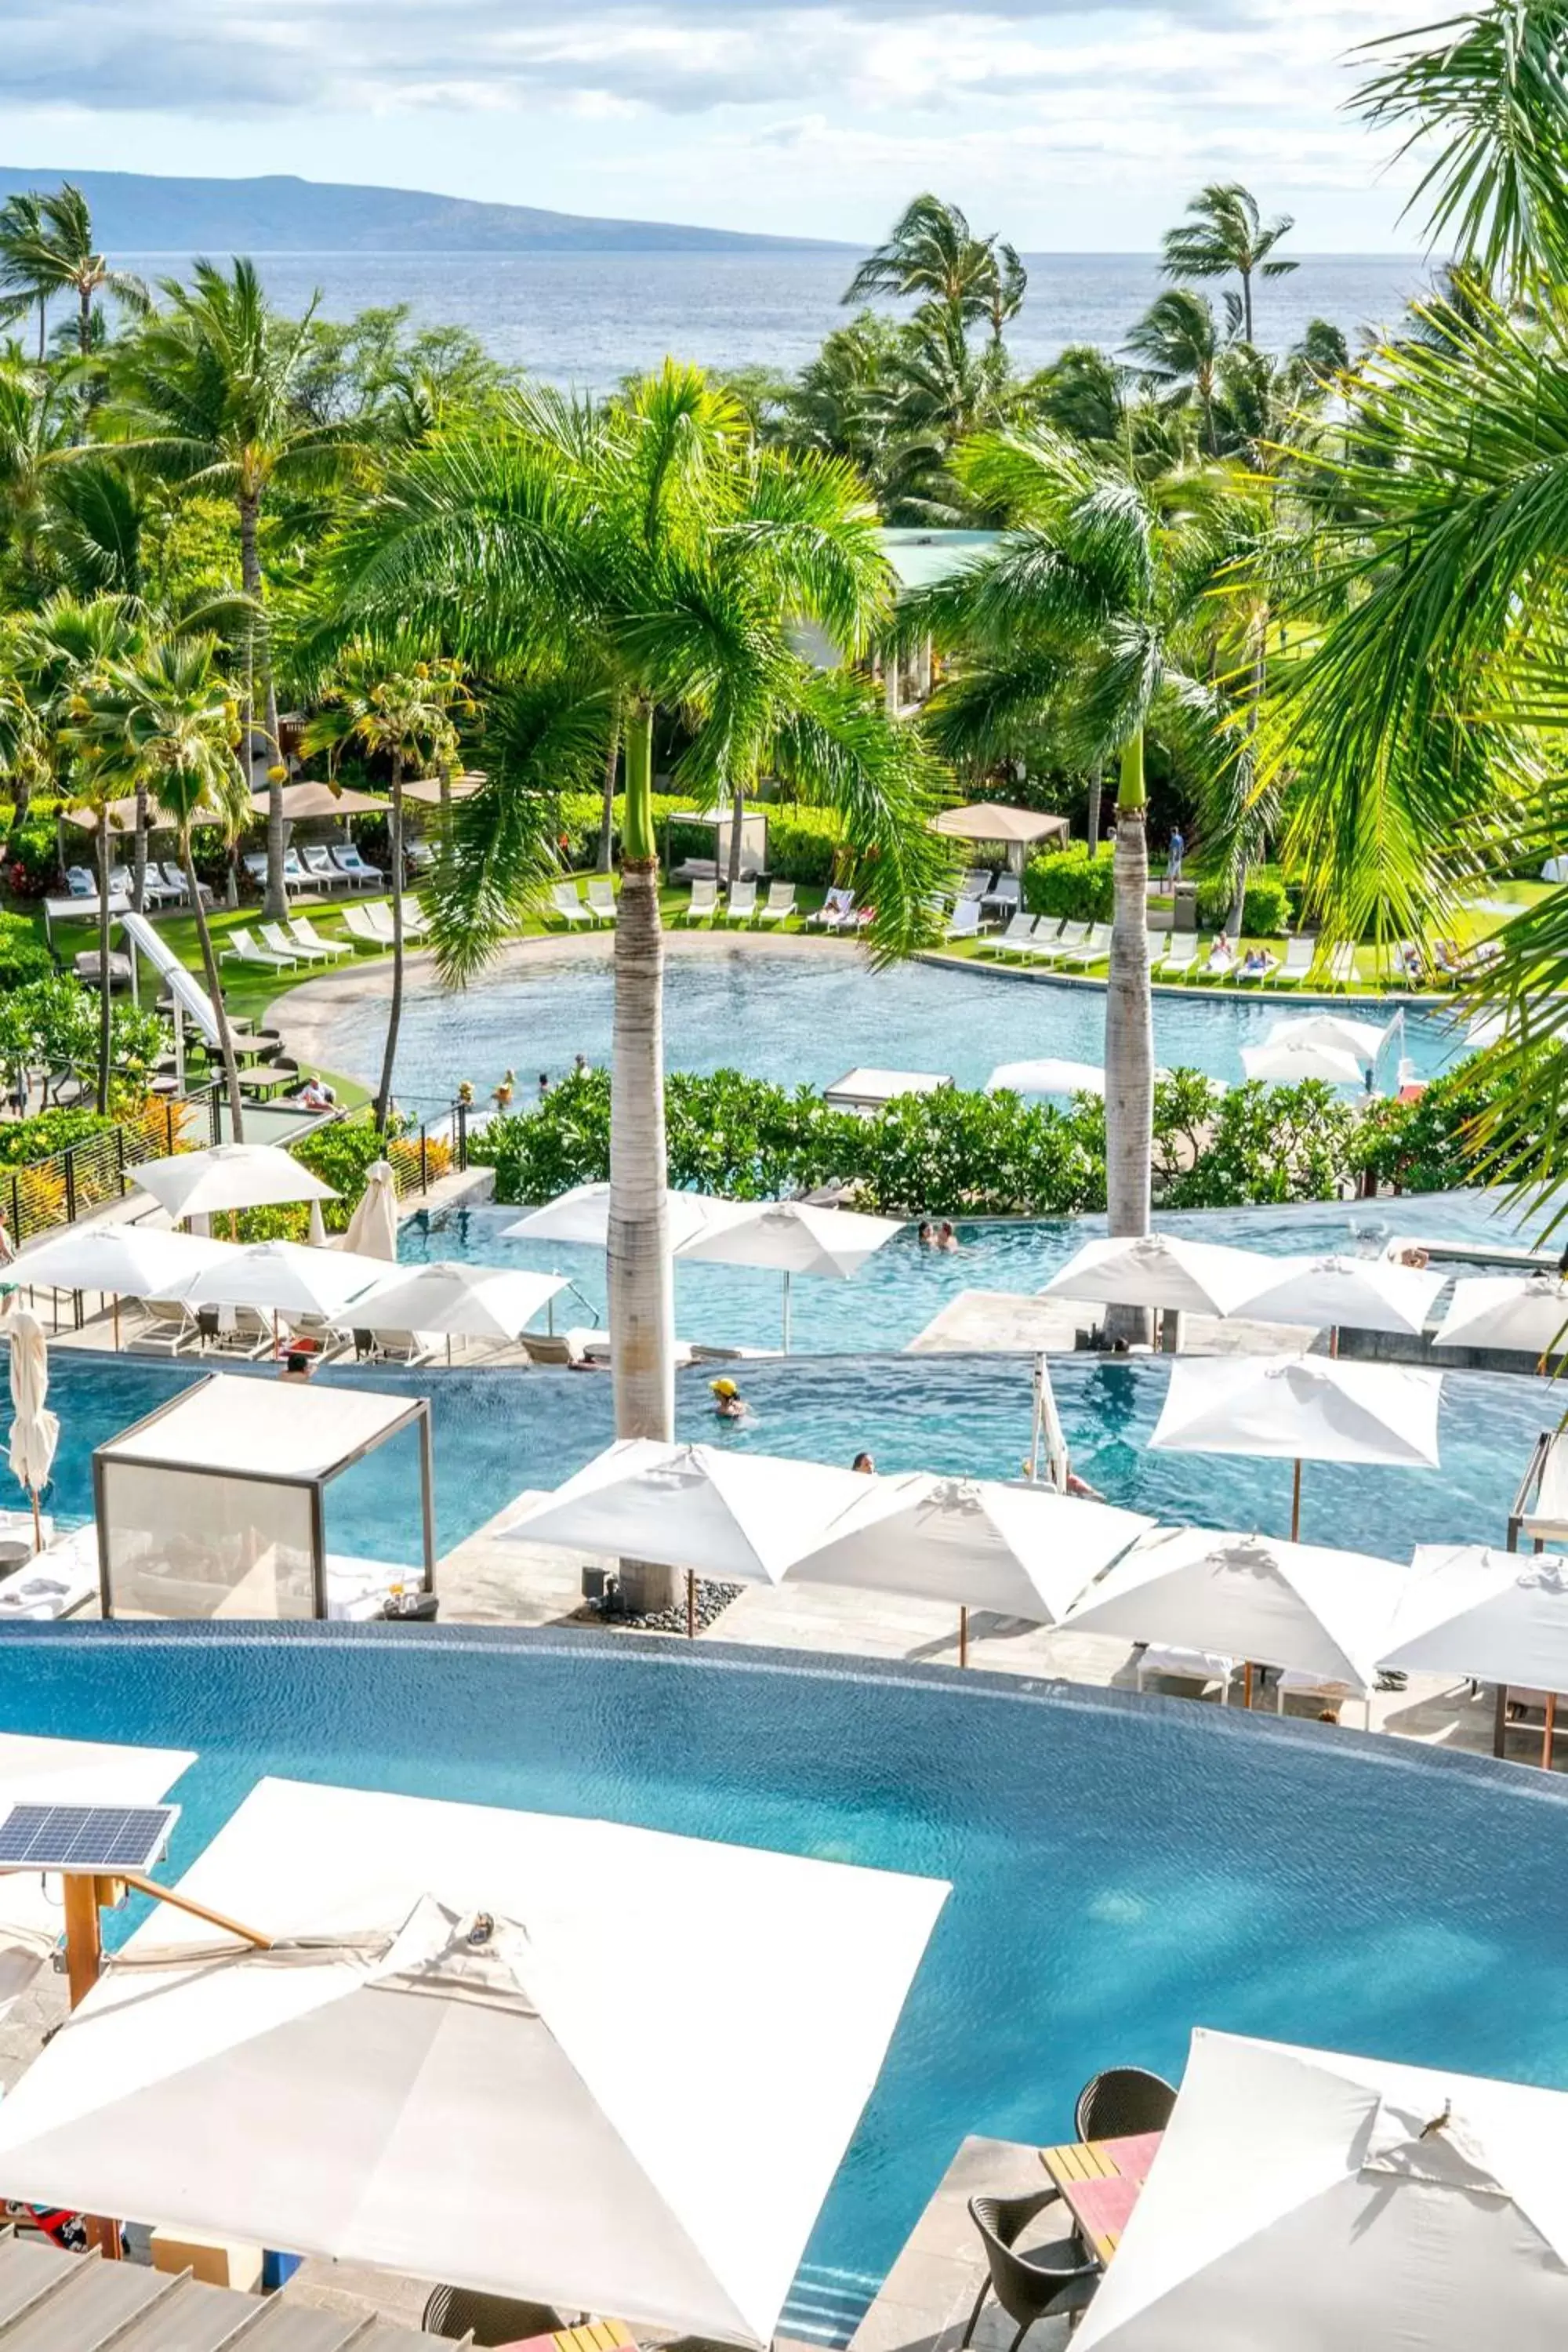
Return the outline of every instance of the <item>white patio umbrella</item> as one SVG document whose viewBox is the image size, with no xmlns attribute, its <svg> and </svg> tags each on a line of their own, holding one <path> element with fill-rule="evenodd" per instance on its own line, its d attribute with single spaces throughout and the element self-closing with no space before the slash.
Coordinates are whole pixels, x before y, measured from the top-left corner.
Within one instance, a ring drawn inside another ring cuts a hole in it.
<svg viewBox="0 0 1568 2352">
<path fill-rule="evenodd" d="M 871 1483 L 865 1475 L 827 1465 L 710 1446 L 631 1440 L 618 1442 L 510 1524 L 502 1539 L 555 1545 L 614 1557 L 628 1556 L 680 1570 L 688 1576 L 688 1631 L 694 1632 L 690 1578 L 698 1575 L 724 1581 L 773 1585 L 800 1555 L 820 1542 Z"/>
<path fill-rule="evenodd" d="M 1371 1260 L 1331 1255 L 1317 1258 L 1296 1256 L 1273 1261 L 1273 1270 L 1239 1310 L 1249 1320 L 1339 1330 L 1345 1328 L 1420 1336 L 1429 1311 L 1448 1277 L 1443 1270 L 1421 1270 L 1382 1259 Z"/>
<path fill-rule="evenodd" d="M 1173 1359 L 1165 1402 L 1150 1445 L 1158 1449 L 1291 1459 L 1294 1464 L 1291 1539 L 1299 1538 L 1302 1460 L 1435 1468 L 1438 1466 L 1437 1419 L 1443 1375 L 1401 1366 L 1369 1365 L 1307 1356 L 1264 1359 L 1236 1357 Z"/>
<path fill-rule="evenodd" d="M 1558 1698 L 1568 1692 L 1568 1563 L 1560 1553 L 1530 1554 L 1477 1546 L 1420 1546 L 1415 1549 L 1405 1593 L 1390 1630 L 1382 1664 L 1402 1671 L 1446 1674 L 1496 1685 L 1541 1690 L 1548 1695 L 1542 1760 L 1550 1764 Z"/>
<path fill-rule="evenodd" d="M 7 1274 L 19 1286 L 107 1295 L 114 1301 L 114 1341 L 119 1346 L 119 1298 L 182 1299 L 191 1280 L 230 1252 L 229 1243 L 117 1221 L 72 1227 L 20 1253 Z"/>
<path fill-rule="evenodd" d="M 1433 1342 L 1436 1347 L 1464 1347 L 1515 1350 L 1541 1359 L 1568 1353 L 1568 1286 L 1556 1276 L 1540 1274 L 1525 1278 L 1513 1276 L 1466 1278 L 1457 1281 L 1451 1303 Z"/>
<path fill-rule="evenodd" d="M 1022 1095 L 1067 1096 L 1084 1091 L 1103 1097 L 1105 1090 L 1104 1067 L 1071 1059 L 1046 1059 L 1006 1064 L 993 1069 L 984 1087 L 987 1094 L 1006 1090 Z"/>
<path fill-rule="evenodd" d="M 390 1276 L 382 1268 L 382 1280 L 356 1312 L 355 1320 L 368 1329 L 439 1333 L 447 1337 L 448 1360 L 452 1337 L 478 1338 L 501 1343 L 514 1341 L 539 1311 L 568 1284 L 563 1276 L 451 1262 L 432 1262 Z"/>
<path fill-rule="evenodd" d="M 136 1171 L 137 1181 L 175 1222 L 195 1215 L 336 1197 L 335 1191 L 285 1150 L 263 1144 L 232 1143 L 144 1163 Z"/>
<path fill-rule="evenodd" d="M 395 1263 L 397 1259 L 398 1212 L 395 1172 L 390 1162 L 384 1159 L 372 1162 L 367 1170 L 364 1191 L 355 1206 L 339 1245 L 346 1252 Z"/>
<path fill-rule="evenodd" d="M 47 1340 L 40 1322 L 26 1309 L 14 1311 L 3 1326 L 9 1342 L 9 1386 L 14 1412 L 8 1443 L 8 1459 L 12 1473 L 27 1491 L 32 1508 L 36 1553 L 43 1549 L 38 1496 L 50 1478 L 59 1434 L 58 1418 L 47 1409 L 48 1372 Z"/>
<path fill-rule="evenodd" d="M 1331 1012 L 1316 1012 L 1288 1015 L 1272 1024 L 1262 1040 L 1263 1046 L 1321 1045 L 1350 1054 L 1366 1067 L 1375 1063 L 1395 1024 L 1385 1027 Z"/>
<path fill-rule="evenodd" d="M 1254 1535 L 1181 1528 L 1160 1530 L 1141 1543 L 1077 1601 L 1066 1620 L 1071 1627 L 1161 1645 L 1173 1645 L 1247 1662 L 1247 1704 L 1250 1705 L 1253 1664 L 1294 1669 L 1365 1695 L 1370 1690 L 1409 1570 L 1405 1565 L 1358 1552 L 1288 1543 Z"/>
<path fill-rule="evenodd" d="M 0 2187 L 6 2195 L 312 2254 L 619 2316 L 662 2332 L 761 2347 L 769 2343 L 817 2212 L 868 2098 L 947 1889 L 942 1882 L 591 1821 L 264 1780 L 180 1881 L 178 1892 L 272 1939 L 272 1951 L 242 1951 L 167 1907 L 142 1927 L 0 2105 Z M 724 2032 L 657 2032 L 626 1989 L 631 1954 L 655 1955 L 669 1984 L 724 1986 Z"/>
<path fill-rule="evenodd" d="M 1146 1517 L 1098 1503 L 1067 1497 L 1041 1486 L 956 1479 L 921 1473 L 858 1481 L 864 1489 L 821 1543 L 789 1566 L 786 1580 L 841 1585 L 952 1603 L 960 1609 L 960 1664 L 967 1664 L 969 1612 L 978 1607 L 1039 1624 L 1058 1622 L 1089 1580 L 1152 1527 Z"/>
<path fill-rule="evenodd" d="M 607 1242 L 610 1188 L 606 1182 L 577 1185 L 503 1230 L 502 1238 L 544 1239 L 603 1248 Z M 673 1189 L 667 1193 L 668 1226 L 672 1249 L 679 1249 L 686 1242 L 743 1213 L 746 1205 Z"/>
<path fill-rule="evenodd" d="M 387 1276 L 383 1261 L 285 1241 L 268 1241 L 241 1247 L 226 1246 L 221 1258 L 195 1276 L 184 1295 L 187 1306 L 246 1307 L 272 1314 L 275 1327 L 279 1317 L 313 1316 L 335 1321 L 353 1303 L 377 1288 Z"/>
<path fill-rule="evenodd" d="M 1194 2032 L 1179 2096 L 1135 2208 L 1074 2340 L 1075 2352 L 1322 2352 L 1326 2346 L 1461 2352 L 1493 2345 L 1515 2352 L 1554 2352 L 1568 2329 L 1568 2204 L 1560 2154 L 1568 2133 L 1568 2096 L 1555 2091 L 1199 2031 Z"/>
<path fill-rule="evenodd" d="M 723 1204 L 734 1214 L 678 1244 L 675 1254 L 682 1262 L 704 1262 L 779 1270 L 783 1277 L 783 1349 L 787 1355 L 790 1340 L 790 1284 L 795 1275 L 847 1280 L 901 1229 L 905 1222 L 793 1202 Z"/>
<path fill-rule="evenodd" d="M 1356 1086 L 1363 1082 L 1363 1066 L 1359 1056 L 1341 1046 L 1307 1040 L 1289 1039 L 1242 1047 L 1240 1055 L 1247 1080 L 1289 1084 L 1319 1079 L 1336 1086 Z"/>
<path fill-rule="evenodd" d="M 1220 1317 L 1237 1313 L 1269 1266 L 1258 1254 L 1155 1234 L 1133 1239 L 1115 1237 L 1087 1242 L 1043 1288 L 1041 1295 L 1109 1305 L 1124 1305 Z"/>
</svg>

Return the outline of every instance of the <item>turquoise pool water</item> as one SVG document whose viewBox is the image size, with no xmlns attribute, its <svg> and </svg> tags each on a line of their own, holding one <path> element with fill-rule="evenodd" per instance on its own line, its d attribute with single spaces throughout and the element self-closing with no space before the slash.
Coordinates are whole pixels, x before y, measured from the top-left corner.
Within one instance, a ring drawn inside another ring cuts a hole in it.
<svg viewBox="0 0 1568 2352">
<path fill-rule="evenodd" d="M 940 1073 L 976 1087 L 1002 1063 L 1047 1055 L 1102 1064 L 1105 1005 L 1103 990 L 916 962 L 877 973 L 859 954 L 701 947 L 671 937 L 665 994 L 666 1054 L 669 1068 L 702 1072 L 730 1066 L 780 1083 L 826 1085 L 859 1064 Z M 472 1080 L 481 1101 L 509 1066 L 526 1097 L 542 1070 L 561 1076 L 579 1052 L 602 1064 L 611 1052 L 612 986 L 609 963 L 539 956 L 520 970 L 449 996 L 423 975 L 410 986 L 400 1034 L 396 1093 L 405 1107 L 450 1102 L 459 1079 Z M 1155 1057 L 1166 1066 L 1193 1066 L 1231 1084 L 1242 1080 L 1241 1045 L 1258 1042 L 1289 1000 L 1178 992 L 1155 995 Z M 314 1051 L 322 1064 L 373 1084 L 378 1073 L 385 1029 L 384 999 L 329 1004 Z M 1379 1077 L 1389 1087 L 1401 1051 L 1427 1076 L 1449 1058 L 1461 1034 L 1448 1011 L 1409 1010 Z M 1393 1021 L 1395 1006 L 1357 1003 L 1358 1018 Z"/>
<path fill-rule="evenodd" d="M 886 1468 L 1015 1476 L 1030 1441 L 1030 1369 L 1025 1357 L 875 1355 L 851 1362 L 761 1362 L 742 1367 L 742 1385 L 755 1418 L 740 1425 L 717 1422 L 702 1370 L 679 1377 L 677 1412 L 683 1435 L 802 1458 L 847 1463 L 864 1447 Z M 1509 1508 L 1538 1434 L 1561 1417 L 1562 1395 L 1552 1384 L 1512 1376 L 1453 1373 L 1446 1379 L 1439 1472 L 1308 1468 L 1302 1536 L 1405 1559 L 1417 1541 L 1503 1541 Z M 483 1525 L 521 1489 L 555 1486 L 612 1440 L 611 1384 L 606 1374 L 458 1369 L 448 1373 L 327 1371 L 322 1379 L 431 1397 L 439 1549 L 445 1551 Z M 1146 1451 L 1169 1375 L 1161 1360 L 1055 1359 L 1052 1376 L 1076 1466 L 1110 1498 L 1177 1521 L 1284 1533 L 1289 1527 L 1289 1465 Z M 63 1352 L 53 1360 L 51 1397 L 63 1428 L 48 1506 L 66 1522 L 91 1516 L 90 1451 L 200 1374 L 198 1369 Z M 416 1447 L 406 1435 L 360 1464 L 327 1491 L 327 1535 L 331 1549 L 382 1559 L 415 1559 L 418 1524 Z"/>
<path fill-rule="evenodd" d="M 817 2224 L 784 2321 L 787 2333 L 842 2343 L 965 2133 L 1039 2143 L 1068 2137 L 1075 2093 L 1096 2067 L 1126 2061 L 1177 2075 L 1195 2023 L 1560 2086 L 1568 2085 L 1562 1889 L 1568 1857 L 1568 1793 L 1560 1779 L 1327 1727 L 976 1674 L 964 1677 L 584 1637 L 422 1638 L 405 1629 L 347 1641 L 311 1628 L 292 1638 L 90 1627 L 0 1637 L 0 1722 L 18 1730 L 189 1745 L 201 1758 L 173 1793 L 184 1808 L 171 1861 L 183 1868 L 262 1773 L 622 1821 L 949 1879 L 953 1886 L 865 2117 Z M 723 1987 L 669 1988 L 649 2031 L 695 2031 L 723 2013 Z"/>
<path fill-rule="evenodd" d="M 1103 1231 L 1102 1219 L 1030 1220 L 962 1223 L 958 1255 L 920 1248 L 913 1227 L 893 1240 L 848 1281 L 797 1279 L 791 1292 L 792 1348 L 796 1353 L 891 1349 L 905 1347 L 963 1290 L 1026 1293 L 1037 1291 L 1086 1239 Z M 1488 1193 L 1426 1195 L 1405 1200 L 1159 1214 L 1161 1231 L 1274 1254 L 1354 1252 L 1361 1237 L 1395 1233 L 1515 1244 L 1529 1234 Z M 566 1275 L 577 1294 L 556 1301 L 556 1328 L 606 1319 L 604 1253 L 598 1249 L 502 1238 L 524 1212 L 482 1206 L 417 1215 L 402 1228 L 400 1252 L 410 1260 L 457 1258 Z M 682 1337 L 700 1343 L 778 1348 L 781 1339 L 780 1277 L 751 1269 L 676 1263 L 676 1327 Z"/>
</svg>

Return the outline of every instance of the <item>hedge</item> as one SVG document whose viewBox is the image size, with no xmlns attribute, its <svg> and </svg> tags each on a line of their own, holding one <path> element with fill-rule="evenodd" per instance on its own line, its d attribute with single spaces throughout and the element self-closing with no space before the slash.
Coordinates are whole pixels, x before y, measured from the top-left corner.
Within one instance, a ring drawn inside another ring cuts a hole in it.
<svg viewBox="0 0 1568 2352">
<path fill-rule="evenodd" d="M 1076 842 L 1061 850 L 1031 857 L 1026 866 L 1024 897 L 1026 908 L 1030 913 L 1077 921 L 1110 922 L 1114 913 L 1114 845 L 1101 845 L 1091 853 L 1088 844 Z"/>
<path fill-rule="evenodd" d="M 34 925 L 25 918 L 0 911 L 0 991 L 18 988 L 50 975 L 54 969 L 53 960 Z"/>
<path fill-rule="evenodd" d="M 1282 877 L 1262 870 L 1248 877 L 1245 894 L 1241 934 L 1248 938 L 1274 938 L 1285 935 L 1291 927 L 1291 897 Z M 1197 910 L 1200 928 L 1214 930 L 1228 925 L 1235 895 L 1231 885 L 1216 881 L 1199 883 Z"/>
</svg>

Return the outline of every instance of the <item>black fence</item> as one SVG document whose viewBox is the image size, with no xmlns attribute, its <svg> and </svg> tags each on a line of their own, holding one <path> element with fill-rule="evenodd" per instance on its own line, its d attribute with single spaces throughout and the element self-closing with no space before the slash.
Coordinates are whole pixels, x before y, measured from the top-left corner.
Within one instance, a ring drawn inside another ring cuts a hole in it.
<svg viewBox="0 0 1568 2352">
<path fill-rule="evenodd" d="M 47 1158 L 0 1172 L 0 1202 L 5 1204 L 9 1233 L 17 1245 L 72 1223 L 89 1209 L 134 1190 L 134 1170 L 142 1163 L 172 1155 L 179 1150 L 204 1148 L 219 1140 L 219 1087 L 214 1083 L 178 1097 L 153 1098 L 135 1117 L 85 1139 Z"/>
</svg>

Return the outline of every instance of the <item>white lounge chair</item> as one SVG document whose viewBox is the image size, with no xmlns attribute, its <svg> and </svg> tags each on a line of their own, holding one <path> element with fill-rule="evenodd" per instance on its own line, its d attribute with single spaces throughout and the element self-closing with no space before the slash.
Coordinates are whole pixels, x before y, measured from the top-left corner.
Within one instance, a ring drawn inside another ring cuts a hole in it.
<svg viewBox="0 0 1568 2352">
<path fill-rule="evenodd" d="M 1232 976 L 1237 961 L 1234 948 L 1229 946 L 1221 947 L 1217 942 L 1212 942 L 1202 966 L 1202 976 L 1208 980 L 1225 981 Z"/>
<path fill-rule="evenodd" d="M 840 928 L 852 917 L 855 901 L 854 891 L 836 886 L 829 888 L 822 905 L 805 918 L 806 927 L 835 930 Z"/>
<path fill-rule="evenodd" d="M 1005 929 L 994 939 L 984 943 L 987 950 L 1001 959 L 1016 953 L 1021 956 L 1035 937 L 1039 919 L 1027 914 L 1018 913 L 1014 915 Z"/>
<path fill-rule="evenodd" d="M 594 925 L 595 918 L 581 899 L 574 885 L 569 882 L 560 882 L 552 886 L 551 893 L 551 910 L 572 927 L 581 924 Z"/>
<path fill-rule="evenodd" d="M 330 845 L 330 856 L 337 870 L 357 885 L 370 887 L 380 887 L 386 878 L 382 870 L 367 863 L 361 856 L 357 846 L 352 844 Z"/>
<path fill-rule="evenodd" d="M 1289 939 L 1284 960 L 1273 975 L 1274 985 L 1298 987 L 1310 975 L 1316 959 L 1317 939 L 1299 936 Z"/>
<path fill-rule="evenodd" d="M 335 952 L 321 946 L 306 943 L 286 934 L 279 924 L 262 922 L 258 927 L 261 941 L 276 953 L 286 958 L 302 958 L 311 963 L 335 961 Z"/>
<path fill-rule="evenodd" d="M 1195 935 L 1185 935 L 1179 948 L 1174 946 L 1161 958 L 1154 969 L 1156 975 L 1164 980 L 1184 980 L 1197 966 L 1202 946 Z"/>
<path fill-rule="evenodd" d="M 767 900 L 758 910 L 758 919 L 764 923 L 784 922 L 795 914 L 796 885 L 792 882 L 774 882 L 770 887 Z"/>
<path fill-rule="evenodd" d="M 172 894 L 177 889 L 179 898 L 174 903 L 186 903 L 189 899 L 189 889 L 180 866 L 174 861 L 163 861 L 161 870 Z M 203 904 L 209 906 L 214 903 L 214 894 L 209 886 L 198 880 L 196 887 Z"/>
<path fill-rule="evenodd" d="M 958 886 L 957 896 L 960 900 L 973 898 L 978 901 L 990 890 L 994 877 L 993 869 L 972 868 L 966 870 Z"/>
<path fill-rule="evenodd" d="M 1054 964 L 1061 956 L 1080 947 L 1088 939 L 1090 928 L 1087 922 L 1068 920 L 1061 922 L 1053 933 L 1047 936 L 1044 927 L 1048 919 L 1044 919 L 1029 950 L 1030 960 Z"/>
<path fill-rule="evenodd" d="M 100 1577 L 96 1526 L 91 1523 L 58 1537 L 28 1561 L 0 1580 L 0 1619 L 48 1622 L 73 1616 L 100 1597 Z"/>
<path fill-rule="evenodd" d="M 372 919 L 373 908 L 362 904 L 350 904 L 342 909 L 345 930 L 355 944 L 368 946 L 380 953 L 391 943 L 390 930 L 381 930 Z"/>
<path fill-rule="evenodd" d="M 247 928 L 238 927 L 229 934 L 229 943 L 220 950 L 217 961 L 236 960 L 274 970 L 296 969 L 300 960 L 298 952 L 284 953 L 259 945 Z"/>
<path fill-rule="evenodd" d="M 418 899 L 405 893 L 400 901 L 405 937 L 419 940 L 427 936 L 430 927 L 429 919 Z M 390 904 L 386 909 L 390 927 Z"/>
<path fill-rule="evenodd" d="M 979 939 L 981 928 L 981 906 L 978 898 L 960 898 L 943 933 L 946 941 Z"/>
<path fill-rule="evenodd" d="M 271 1318 L 254 1307 L 226 1305 L 197 1311 L 204 1349 L 253 1360 L 271 1352 L 275 1342 Z"/>
<path fill-rule="evenodd" d="M 687 904 L 679 912 L 679 919 L 683 922 L 710 921 L 719 914 L 718 884 L 715 879 L 698 879 L 692 883 Z"/>
<path fill-rule="evenodd" d="M 1155 1674 L 1164 1678 L 1187 1682 L 1205 1688 L 1216 1682 L 1220 1685 L 1221 1705 L 1227 1702 L 1230 1685 L 1236 1670 L 1236 1661 L 1221 1654 L 1170 1645 L 1149 1645 L 1141 1653 L 1136 1663 L 1137 1688 L 1142 1691 L 1147 1675 Z"/>
<path fill-rule="evenodd" d="M 1169 953 L 1172 946 L 1173 935 L 1169 930 L 1163 933 L 1149 935 L 1148 947 L 1151 972 L 1154 971 Z"/>
<path fill-rule="evenodd" d="M 614 925 L 616 919 L 617 908 L 613 879 L 610 876 L 596 876 L 589 878 L 586 884 L 586 905 L 592 915 L 599 921 Z"/>
<path fill-rule="evenodd" d="M 329 889 L 340 889 L 346 877 L 334 863 L 326 844 L 302 845 L 299 853 L 307 871 L 320 885 Z"/>
<path fill-rule="evenodd" d="M 981 895 L 982 910 L 994 914 L 998 920 L 1006 920 L 1020 909 L 1022 896 L 1022 885 L 1019 876 L 1009 872 L 999 875 L 994 887 Z"/>
<path fill-rule="evenodd" d="M 1340 988 L 1349 988 L 1356 979 L 1354 945 L 1350 942 L 1344 942 L 1334 949 L 1328 970 L 1327 980 L 1330 986 Z"/>
<path fill-rule="evenodd" d="M 1266 983 L 1279 967 L 1279 960 L 1267 950 L 1248 950 L 1248 956 L 1238 960 L 1232 975 L 1233 982 L 1238 988 L 1258 987 Z M 1260 957 L 1262 969 L 1247 970 L 1249 957 Z"/>
<path fill-rule="evenodd" d="M 198 1326 L 187 1307 L 182 1301 L 142 1301 L 142 1320 L 127 1342 L 127 1352 L 172 1357 L 195 1346 L 199 1337 Z"/>
<path fill-rule="evenodd" d="M 319 933 L 309 918 L 293 918 L 288 925 L 288 935 L 302 952 L 313 952 L 335 961 L 353 952 L 349 942 L 343 940 L 330 940 Z"/>
<path fill-rule="evenodd" d="M 1058 960 L 1063 969 L 1087 969 L 1108 959 L 1110 952 L 1112 928 L 1110 924 L 1095 924 L 1090 926 L 1089 936 L 1079 946 L 1068 950 Z"/>
<path fill-rule="evenodd" d="M 286 852 L 283 869 L 283 881 L 286 893 L 292 895 L 319 895 L 321 887 L 320 879 L 302 864 L 298 850 L 292 847 Z"/>
<path fill-rule="evenodd" d="M 757 885 L 754 879 L 738 881 L 733 885 L 722 912 L 722 919 L 726 923 L 749 922 L 754 919 L 757 910 Z"/>
<path fill-rule="evenodd" d="M 73 898 L 83 899 L 95 898 L 98 895 L 96 880 L 89 869 L 80 866 L 74 866 L 67 869 L 66 877 L 68 895 Z"/>
</svg>

